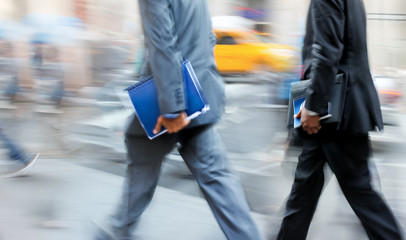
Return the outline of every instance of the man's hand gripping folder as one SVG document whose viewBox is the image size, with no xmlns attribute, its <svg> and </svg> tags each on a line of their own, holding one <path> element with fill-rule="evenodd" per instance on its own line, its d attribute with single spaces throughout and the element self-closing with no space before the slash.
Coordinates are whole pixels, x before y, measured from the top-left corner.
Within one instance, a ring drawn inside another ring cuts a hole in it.
<svg viewBox="0 0 406 240">
<path fill-rule="evenodd" d="M 161 115 L 159 106 L 157 89 L 156 89 L 154 77 L 151 75 L 138 82 L 126 88 L 135 110 L 136 115 L 150 140 L 167 132 L 167 130 L 163 128 L 159 133 L 155 134 L 153 132 L 157 119 Z M 182 68 L 187 107 L 185 111 L 189 119 L 191 120 L 208 111 L 210 108 L 204 95 L 199 82 L 189 61 L 185 60 L 182 64 Z"/>
</svg>

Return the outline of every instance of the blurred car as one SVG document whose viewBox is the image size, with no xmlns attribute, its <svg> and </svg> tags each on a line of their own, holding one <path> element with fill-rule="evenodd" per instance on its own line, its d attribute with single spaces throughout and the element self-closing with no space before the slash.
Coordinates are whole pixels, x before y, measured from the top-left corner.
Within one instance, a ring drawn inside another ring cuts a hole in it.
<svg viewBox="0 0 406 240">
<path fill-rule="evenodd" d="M 213 29 L 217 38 L 217 44 L 215 48 L 215 56 L 219 71 L 223 74 L 232 73 L 241 73 L 245 74 L 254 72 L 260 70 L 274 72 L 287 72 L 291 70 L 295 63 L 297 58 L 297 52 L 294 47 L 286 45 L 269 43 L 261 41 L 253 32 L 247 30 L 225 29 Z"/>
<path fill-rule="evenodd" d="M 398 79 L 387 76 L 374 75 L 373 77 L 375 86 L 378 92 L 381 106 L 383 121 L 385 125 L 397 125 L 398 111 L 398 105 L 402 96 L 402 92 L 400 90 L 400 84 Z"/>
</svg>

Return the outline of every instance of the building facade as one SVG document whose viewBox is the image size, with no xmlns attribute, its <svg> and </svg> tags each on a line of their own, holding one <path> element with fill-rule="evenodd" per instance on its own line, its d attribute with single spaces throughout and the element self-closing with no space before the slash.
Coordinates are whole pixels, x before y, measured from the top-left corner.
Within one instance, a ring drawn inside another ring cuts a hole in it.
<svg viewBox="0 0 406 240">
<path fill-rule="evenodd" d="M 122 39 L 130 41 L 136 41 L 141 32 L 137 2 L 132 0 L 12 0 L 0 0 L 0 14 L 3 19 L 20 20 L 27 15 L 36 13 L 69 16 L 82 19 L 91 33 L 99 38 L 114 39 Z M 406 0 L 364 0 L 368 18 L 368 39 L 370 51 L 370 61 L 373 68 L 380 71 L 386 68 L 401 69 L 406 69 Z M 259 22 L 270 22 L 269 32 L 274 36 L 274 42 L 299 46 L 304 32 L 306 14 L 310 0 L 208 0 L 213 16 L 236 15 L 247 17 Z"/>
<path fill-rule="evenodd" d="M 372 0 L 365 0 L 365 3 L 368 15 L 367 14 L 368 22 L 368 39 L 371 64 L 373 68 L 380 72 L 386 69 L 406 69 L 406 1 L 402 0 L 392 0 L 388 1 Z"/>
</svg>

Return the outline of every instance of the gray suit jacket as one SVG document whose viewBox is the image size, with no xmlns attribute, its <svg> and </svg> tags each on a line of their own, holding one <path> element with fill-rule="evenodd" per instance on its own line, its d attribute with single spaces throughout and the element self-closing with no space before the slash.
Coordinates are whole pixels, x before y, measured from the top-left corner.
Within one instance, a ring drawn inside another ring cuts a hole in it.
<svg viewBox="0 0 406 240">
<path fill-rule="evenodd" d="M 305 68 L 304 79 L 312 78 L 312 86 L 308 90 L 308 95 L 306 102 L 306 108 L 319 113 L 325 112 L 336 73 L 343 73 L 348 81 L 347 95 L 344 106 L 343 115 L 339 129 L 345 131 L 352 133 L 366 133 L 377 128 L 382 129 L 383 127 L 379 99 L 371 76 L 368 59 L 366 32 L 366 16 L 362 0 L 312 0 L 310 6 L 307 22 L 306 35 L 304 40 L 303 53 L 303 57 Z"/>
<path fill-rule="evenodd" d="M 184 88 L 182 78 L 181 65 L 182 59 L 188 59 L 191 63 L 199 80 L 205 95 L 210 105 L 210 111 L 200 116 L 192 121 L 188 128 L 195 126 L 213 123 L 217 121 L 222 115 L 224 107 L 224 83 L 217 70 L 213 52 L 216 41 L 216 39 L 212 31 L 211 18 L 209 12 L 208 5 L 206 0 L 139 0 L 139 4 L 146 48 L 146 57 L 142 72 L 142 77 L 151 74 L 155 77 L 159 99 L 160 108 L 161 114 L 172 113 L 181 111 L 186 109 Z M 143 133 L 137 119 L 133 116 L 126 130 L 127 134 L 138 134 Z"/>
</svg>

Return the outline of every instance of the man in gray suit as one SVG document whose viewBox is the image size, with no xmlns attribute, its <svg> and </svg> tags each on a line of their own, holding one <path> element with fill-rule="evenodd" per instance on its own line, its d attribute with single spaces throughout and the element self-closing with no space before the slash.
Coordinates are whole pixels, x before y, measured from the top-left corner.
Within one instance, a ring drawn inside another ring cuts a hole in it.
<svg viewBox="0 0 406 240">
<path fill-rule="evenodd" d="M 211 27 L 211 20 L 206 0 L 139 0 L 140 10 L 147 52 L 142 74 L 146 76 L 152 73 L 155 78 L 158 92 L 161 115 L 157 120 L 156 132 L 163 126 L 167 129 L 169 134 L 163 135 L 151 141 L 146 136 L 137 118 L 133 116 L 126 129 L 125 138 L 129 160 L 122 200 L 113 219 L 113 231 L 116 239 L 131 239 L 133 230 L 152 198 L 157 184 L 164 155 L 169 153 L 176 143 L 180 143 L 179 151 L 190 170 L 195 177 L 217 221 L 227 238 L 231 240 L 257 240 L 262 238 L 250 214 L 250 210 L 240 184 L 230 171 L 224 147 L 214 125 L 220 118 L 224 110 L 224 87 L 223 82 L 217 70 L 213 53 L 216 40 Z M 189 122 L 184 112 L 186 108 L 184 88 L 182 79 L 181 64 L 184 59 L 188 59 L 192 64 L 210 106 L 210 111 Z M 100 234 L 99 239 L 107 237 Z"/>
<path fill-rule="evenodd" d="M 334 173 L 347 200 L 364 227 L 369 239 L 402 240 L 401 231 L 393 214 L 384 199 L 371 188 L 368 160 L 371 150 L 368 132 L 383 128 L 379 100 L 372 79 L 369 67 L 366 39 L 366 16 L 362 0 L 311 0 L 303 49 L 303 59 L 305 66 L 304 79 L 312 79 L 311 85 L 307 89 L 306 104 L 297 116 L 301 118 L 302 128 L 296 130 L 296 134 L 303 143 L 303 147 L 296 170 L 295 179 L 287 203 L 283 221 L 277 239 L 305 240 L 324 184 L 324 176 L 323 167 L 327 162 Z M 343 73 L 347 83 L 347 87 L 342 118 L 339 124 L 322 124 L 319 116 L 326 112 L 335 78 L 338 73 Z"/>
</svg>

